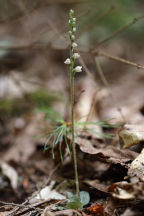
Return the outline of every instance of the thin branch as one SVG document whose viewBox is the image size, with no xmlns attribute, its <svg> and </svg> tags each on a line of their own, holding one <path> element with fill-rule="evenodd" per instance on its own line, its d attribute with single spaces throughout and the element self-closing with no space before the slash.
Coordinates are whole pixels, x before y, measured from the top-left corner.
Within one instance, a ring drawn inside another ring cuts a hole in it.
<svg viewBox="0 0 144 216">
<path fill-rule="evenodd" d="M 114 56 L 105 52 L 101 51 L 96 52 L 98 53 L 95 52 L 96 55 L 99 56 L 103 56 L 113 60 L 118 61 L 122 63 L 130 65 L 135 67 L 139 69 L 144 69 L 144 66 L 133 62 L 120 57 Z"/>
<path fill-rule="evenodd" d="M 22 211 L 14 215 L 17 216 L 24 215 L 25 214 L 33 209 L 36 209 L 37 211 L 37 208 L 43 206 L 41 205 L 46 204 L 50 202 L 49 200 L 44 200 L 46 201 L 42 201 L 38 203 L 31 206 L 29 206 L 29 208 Z M 55 205 L 56 204 L 62 202 L 63 200 L 59 201 L 56 201 Z M 40 209 L 41 211 L 43 210 L 41 209 Z"/>
<path fill-rule="evenodd" d="M 144 18 L 144 15 L 140 16 L 136 18 L 135 17 L 132 21 L 116 30 L 109 35 L 109 36 L 102 40 L 97 43 L 96 46 L 92 51 L 92 53 L 96 53 L 95 52 L 97 49 L 97 47 L 109 40 L 114 37 L 121 32 L 125 30 L 140 20 Z"/>
<path fill-rule="evenodd" d="M 17 215 L 15 214 L 23 208 L 25 208 L 29 210 L 29 209 L 36 210 L 42 210 L 38 208 L 37 209 L 34 205 L 34 207 L 30 205 L 27 205 L 28 203 L 27 199 L 24 203 L 20 204 L 8 203 L 1 201 L 0 202 L 1 203 L 7 205 L 15 206 L 16 207 L 5 216 L 12 216 Z"/>
<path fill-rule="evenodd" d="M 40 208 L 36 208 L 31 205 L 18 204 L 12 203 L 1 201 L 0 202 L 0 203 L 4 205 L 5 206 L 14 206 L 22 208 L 30 208 L 36 210 L 42 210 Z"/>
<path fill-rule="evenodd" d="M 102 81 L 105 86 L 108 90 L 110 94 L 115 106 L 117 109 L 117 110 L 119 113 L 121 117 L 124 122 L 126 121 L 121 109 L 118 104 L 114 96 L 107 80 L 106 79 L 100 64 L 97 58 L 98 57 L 95 57 L 95 61 L 97 69 L 97 70 Z"/>
</svg>

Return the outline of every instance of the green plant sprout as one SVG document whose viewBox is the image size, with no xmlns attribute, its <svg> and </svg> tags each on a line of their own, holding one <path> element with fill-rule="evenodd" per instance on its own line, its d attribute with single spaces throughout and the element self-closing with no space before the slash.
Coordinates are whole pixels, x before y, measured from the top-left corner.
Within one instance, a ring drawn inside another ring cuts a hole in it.
<svg viewBox="0 0 144 216">
<path fill-rule="evenodd" d="M 67 149 L 68 149 L 68 153 L 70 154 L 70 148 L 68 143 L 67 136 L 69 132 L 69 128 L 68 128 L 66 123 L 62 120 L 60 121 L 59 122 L 60 126 L 52 129 L 53 130 L 48 131 L 48 138 L 45 144 L 44 149 L 44 150 L 48 150 L 50 147 L 52 150 L 52 156 L 53 160 L 55 158 L 54 149 L 57 144 L 59 145 L 59 149 L 61 161 L 63 162 L 63 158 L 62 151 L 61 149 L 63 140 L 65 141 Z M 51 141 L 52 141 L 51 145 L 49 145 L 47 144 Z"/>
</svg>

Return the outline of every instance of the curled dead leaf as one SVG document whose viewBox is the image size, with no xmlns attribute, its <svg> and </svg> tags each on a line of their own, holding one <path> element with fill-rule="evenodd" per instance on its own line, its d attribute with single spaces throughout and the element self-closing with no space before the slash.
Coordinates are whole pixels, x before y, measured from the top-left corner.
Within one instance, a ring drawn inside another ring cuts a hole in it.
<svg viewBox="0 0 144 216">
<path fill-rule="evenodd" d="M 121 130 L 119 132 L 120 143 L 123 149 L 128 148 L 134 145 L 136 145 L 143 141 L 144 141 L 144 131 L 143 131 L 141 126 L 130 124 L 125 124 Z"/>
<path fill-rule="evenodd" d="M 78 211 L 71 209 L 64 210 L 53 212 L 51 212 L 46 208 L 44 211 L 42 216 L 81 216 L 81 215 Z"/>
<path fill-rule="evenodd" d="M 131 161 L 135 159 L 138 154 L 138 153 L 135 152 L 127 149 L 128 150 L 125 150 L 119 149 L 111 145 L 104 144 L 100 143 L 99 144 L 97 140 L 96 139 L 94 145 L 91 143 L 93 142 L 86 139 L 78 138 L 77 137 L 76 142 L 80 147 L 80 150 L 85 153 L 98 157 L 107 162 L 124 165 Z"/>
<path fill-rule="evenodd" d="M 132 161 L 134 162 L 132 162 L 128 171 L 128 175 L 131 176 L 135 176 L 139 177 L 143 182 L 144 180 L 144 148 L 141 153 L 137 156 L 135 160 Z"/>
<path fill-rule="evenodd" d="M 116 182 L 115 187 L 113 191 L 112 194 L 113 197 L 118 199 L 125 200 L 134 199 L 135 197 L 133 187 L 126 182 L 125 183 L 124 181 L 117 184 Z"/>
<path fill-rule="evenodd" d="M 112 196 L 117 199 L 124 200 L 132 200 L 134 201 L 135 199 L 140 200 L 144 200 L 144 191 L 143 193 L 144 188 L 144 184 L 143 182 L 131 183 L 124 181 L 123 182 L 119 182 L 115 183 L 115 185 L 114 189 L 112 193 Z"/>
<path fill-rule="evenodd" d="M 6 176 L 10 181 L 11 185 L 13 189 L 16 189 L 18 185 L 18 175 L 15 169 L 8 164 L 4 162 L 1 162 L 1 166 L 2 174 Z"/>
</svg>

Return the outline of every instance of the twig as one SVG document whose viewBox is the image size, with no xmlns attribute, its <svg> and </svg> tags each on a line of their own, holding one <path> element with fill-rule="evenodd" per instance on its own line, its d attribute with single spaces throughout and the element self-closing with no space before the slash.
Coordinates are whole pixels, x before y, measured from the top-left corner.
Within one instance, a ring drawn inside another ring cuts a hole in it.
<svg viewBox="0 0 144 216">
<path fill-rule="evenodd" d="M 95 56 L 95 61 L 97 69 L 97 70 L 102 81 L 106 87 L 109 91 L 110 94 L 115 106 L 116 106 L 117 109 L 121 117 L 124 122 L 126 121 L 121 109 L 118 105 L 118 104 L 113 94 L 108 82 L 105 77 L 101 67 L 97 58 Z"/>
<path fill-rule="evenodd" d="M 19 206 L 15 207 L 11 212 L 10 210 L 10 214 L 9 212 L 6 216 L 13 216 L 22 208 L 28 203 L 28 200 L 27 200 Z"/>
<path fill-rule="evenodd" d="M 98 51 L 94 53 L 98 56 L 103 56 L 113 60 L 119 61 L 119 62 L 133 66 L 139 69 L 141 68 L 144 69 L 144 66 L 141 65 L 133 62 L 120 57 L 114 56 L 105 52 L 101 51 Z"/>
<path fill-rule="evenodd" d="M 18 211 L 22 208 L 28 208 L 36 210 L 38 210 L 38 211 L 42 209 L 38 208 L 37 208 L 30 205 L 26 205 L 26 202 L 25 202 L 22 204 L 8 203 L 9 202 L 0 201 L 0 203 L 4 205 L 5 206 L 13 206 L 17 207 L 5 216 L 11 216 L 15 215 L 17 211 Z"/>
<path fill-rule="evenodd" d="M 140 20 L 144 18 L 144 14 L 143 16 L 138 16 L 140 17 L 135 18 L 129 23 L 121 27 L 110 34 L 109 36 L 102 40 L 97 43 L 96 46 L 92 51 L 92 53 L 95 53 L 97 49 L 97 47 L 109 40 L 121 32 L 125 30 L 129 27 L 131 26 Z"/>
<path fill-rule="evenodd" d="M 14 216 L 12 215 L 17 216 L 19 216 L 24 214 L 32 210 L 41 211 L 43 210 L 40 208 L 39 209 L 40 206 L 49 202 L 51 201 L 47 200 L 44 200 L 46 201 L 42 201 L 36 204 L 32 205 L 17 204 L 4 202 L 2 201 L 0 201 L 0 203 L 4 204 L 6 207 L 6 205 L 10 205 L 18 207 L 18 210 L 16 211 L 12 211 L 5 216 Z M 49 208 L 50 207 L 54 205 L 56 205 L 66 200 L 61 200 L 59 201 L 55 202 L 57 203 L 50 204 Z M 26 208 L 24 210 L 18 213 L 16 212 L 18 211 L 22 208 Z"/>
<path fill-rule="evenodd" d="M 41 211 L 43 210 L 38 208 L 39 206 L 40 208 L 40 206 L 49 202 L 49 200 L 44 200 L 46 201 L 43 201 L 31 206 L 29 206 L 29 208 L 24 210 L 19 213 L 15 214 L 15 216 L 18 216 L 23 215 L 28 212 L 34 209 L 37 210 L 37 208 Z"/>
</svg>

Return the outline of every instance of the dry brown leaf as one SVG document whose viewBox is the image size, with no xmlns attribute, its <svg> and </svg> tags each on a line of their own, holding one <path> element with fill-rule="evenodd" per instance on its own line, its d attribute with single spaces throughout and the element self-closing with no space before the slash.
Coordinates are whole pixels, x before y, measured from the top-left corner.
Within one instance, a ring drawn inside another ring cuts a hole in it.
<svg viewBox="0 0 144 216">
<path fill-rule="evenodd" d="M 96 144 L 95 147 L 93 146 L 91 141 L 85 139 L 79 138 L 76 141 L 79 146 L 80 146 L 80 150 L 85 153 L 95 156 L 99 157 L 105 161 L 115 163 L 115 164 L 119 163 L 123 165 L 128 162 L 135 159 L 138 154 L 137 153 L 127 149 L 128 150 L 123 150 L 116 148 L 116 147 L 104 144 Z"/>
<path fill-rule="evenodd" d="M 8 164 L 4 162 L 1 162 L 1 166 L 2 174 L 6 176 L 10 181 L 11 185 L 13 189 L 16 189 L 18 185 L 18 175 L 15 169 Z"/>
<path fill-rule="evenodd" d="M 142 126 L 131 124 L 127 124 L 119 131 L 120 143 L 123 149 L 128 148 L 134 145 L 136 145 L 143 141 L 144 141 L 144 129 L 143 131 Z"/>
<path fill-rule="evenodd" d="M 142 151 L 131 164 L 129 169 L 128 171 L 128 175 L 132 176 L 136 176 L 139 177 L 143 182 L 144 180 L 144 148 Z"/>
<path fill-rule="evenodd" d="M 11 212 L 6 211 L 4 212 L 0 212 L 0 216 L 5 216 L 9 214 Z"/>
<path fill-rule="evenodd" d="M 93 205 L 86 209 L 92 214 L 99 215 L 100 216 L 104 216 L 104 210 L 103 205 L 99 204 L 94 204 L 96 205 Z"/>
<path fill-rule="evenodd" d="M 99 191 L 108 195 L 108 187 L 105 185 L 101 183 L 100 184 L 98 180 L 85 180 L 84 183 L 85 183 Z"/>
<path fill-rule="evenodd" d="M 23 131 L 23 132 L 16 136 L 14 143 L 6 152 L 3 157 L 3 160 L 7 161 L 11 160 L 20 161 L 27 161 L 28 158 L 34 153 L 35 149 L 36 134 L 37 135 L 41 133 L 37 127 L 38 120 L 39 121 L 40 121 L 42 116 L 40 115 L 42 114 L 38 114 L 34 116 L 33 116 L 30 122 Z"/>
<path fill-rule="evenodd" d="M 124 210 L 126 211 L 120 216 L 135 216 L 136 215 L 134 211 L 128 208 L 129 209 Z"/>
<path fill-rule="evenodd" d="M 78 211 L 71 209 L 64 210 L 53 212 L 51 212 L 46 209 L 45 208 L 43 215 L 41 216 L 81 216 L 81 215 Z"/>
<path fill-rule="evenodd" d="M 144 187 L 144 183 L 142 182 L 133 183 L 129 183 L 125 181 L 121 182 L 119 182 L 115 183 L 115 185 L 114 189 L 112 193 L 112 196 L 117 199 L 124 200 L 133 200 L 137 199 L 138 200 L 144 200 L 144 191 L 143 193 Z"/>
</svg>

